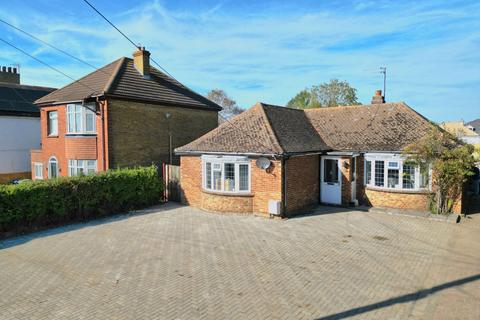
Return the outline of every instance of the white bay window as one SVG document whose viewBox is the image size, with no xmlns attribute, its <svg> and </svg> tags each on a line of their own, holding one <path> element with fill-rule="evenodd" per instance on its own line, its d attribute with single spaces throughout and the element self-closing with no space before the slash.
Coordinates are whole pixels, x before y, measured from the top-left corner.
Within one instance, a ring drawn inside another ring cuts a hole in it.
<svg viewBox="0 0 480 320">
<path fill-rule="evenodd" d="M 249 193 L 251 188 L 250 175 L 250 162 L 248 158 L 244 157 L 218 156 L 202 156 L 203 188 L 206 190 L 215 192 L 236 193 Z"/>
<path fill-rule="evenodd" d="M 93 104 L 85 106 L 78 104 L 68 104 L 67 107 L 67 133 L 72 134 L 96 134 L 95 113 L 95 105 Z"/>
<path fill-rule="evenodd" d="M 97 161 L 95 160 L 68 160 L 69 177 L 70 176 L 76 176 L 92 174 L 96 172 L 97 170 Z"/>
<path fill-rule="evenodd" d="M 365 178 L 364 182 L 366 186 L 378 188 L 400 190 L 409 190 L 414 191 L 430 189 L 430 181 L 431 171 L 427 168 L 421 168 L 405 160 L 398 154 L 378 154 L 372 153 L 370 154 L 365 154 Z"/>
</svg>

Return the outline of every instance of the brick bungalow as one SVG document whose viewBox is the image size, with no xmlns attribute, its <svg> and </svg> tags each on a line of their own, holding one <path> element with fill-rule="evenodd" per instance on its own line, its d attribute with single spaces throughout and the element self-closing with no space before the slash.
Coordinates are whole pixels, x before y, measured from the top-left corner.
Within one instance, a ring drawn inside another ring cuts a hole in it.
<svg viewBox="0 0 480 320">
<path fill-rule="evenodd" d="M 32 164 L 32 179 L 39 179 L 90 173 L 114 168 L 156 164 L 163 162 L 178 164 L 179 158 L 173 156 L 173 149 L 196 139 L 218 126 L 218 113 L 221 107 L 193 91 L 150 65 L 149 52 L 142 47 L 134 53 L 134 59 L 123 57 L 95 71 L 80 79 L 37 100 L 36 104 L 40 107 L 42 149 L 31 151 Z"/>
<path fill-rule="evenodd" d="M 430 169 L 426 172 L 404 160 L 401 153 L 405 146 L 418 140 L 431 130 L 432 123 L 404 103 L 385 103 L 380 91 L 376 92 L 371 105 L 367 105 L 299 110 L 259 103 L 243 113 L 191 143 L 176 149 L 176 153 L 181 156 L 181 178 L 184 203 L 210 211 L 249 213 L 267 215 L 273 213 L 289 216 L 321 203 L 346 206 L 360 204 L 375 206 L 417 210 L 427 210 L 427 197 L 430 192 Z"/>
</svg>

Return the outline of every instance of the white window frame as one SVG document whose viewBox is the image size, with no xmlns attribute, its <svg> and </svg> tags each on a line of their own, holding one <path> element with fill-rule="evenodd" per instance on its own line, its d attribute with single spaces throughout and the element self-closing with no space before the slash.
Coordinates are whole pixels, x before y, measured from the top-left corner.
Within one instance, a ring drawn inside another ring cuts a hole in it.
<svg viewBox="0 0 480 320">
<path fill-rule="evenodd" d="M 33 163 L 34 177 L 36 179 L 43 179 L 43 164 L 39 162 L 35 162 Z M 37 168 L 39 168 L 40 175 L 37 175 Z"/>
<path fill-rule="evenodd" d="M 95 110 L 95 104 L 89 104 L 84 106 L 80 104 L 68 104 L 66 108 L 67 108 L 66 116 L 67 130 L 67 134 L 97 134 L 96 127 L 96 113 L 91 110 Z M 86 129 L 87 115 L 93 115 L 93 130 L 87 131 Z M 80 128 L 76 128 L 76 117 L 74 116 L 78 113 L 81 115 Z M 70 122 L 70 115 L 73 115 L 73 123 Z M 80 110 L 79 112 L 75 109 L 80 106 Z"/>
<path fill-rule="evenodd" d="M 58 110 L 54 110 L 50 111 L 47 111 L 47 135 L 50 136 L 58 136 Z M 55 128 L 55 132 L 51 132 L 52 127 L 51 122 L 51 118 L 49 117 L 53 114 L 57 115 L 56 116 L 55 119 L 52 119 L 56 121 Z"/>
<path fill-rule="evenodd" d="M 251 193 L 251 164 L 250 160 L 246 157 L 234 156 L 202 156 L 202 188 L 207 191 L 217 193 L 240 194 L 247 194 Z M 234 164 L 235 186 L 233 191 L 225 190 L 225 163 L 230 163 Z M 248 190 L 240 190 L 240 165 L 248 165 Z M 214 181 L 213 177 L 215 171 L 221 171 L 221 183 L 220 190 L 214 190 Z M 211 174 L 210 178 L 211 180 L 210 188 L 207 187 L 206 168 L 206 163 L 211 163 Z"/>
<path fill-rule="evenodd" d="M 406 161 L 400 154 L 394 153 L 366 153 L 364 160 L 364 185 L 372 188 L 386 190 L 413 191 L 422 191 L 431 190 L 431 180 L 432 172 L 429 168 L 429 184 L 428 188 L 420 188 L 420 170 L 419 166 L 415 166 L 414 175 L 414 188 L 403 188 L 403 166 Z M 376 164 L 375 161 L 384 161 L 384 186 L 375 186 L 375 168 Z M 399 170 L 399 182 L 394 188 L 388 187 L 388 170 L 390 169 Z M 367 161 L 370 161 L 371 165 L 370 173 L 371 172 L 370 182 L 368 185 L 366 176 L 367 170 Z"/>
<path fill-rule="evenodd" d="M 83 168 L 84 175 L 95 174 L 97 171 L 97 160 L 95 159 L 69 159 L 68 162 L 68 175 L 71 176 L 79 176 L 78 170 Z M 88 162 L 93 160 L 94 164 L 89 166 Z M 79 161 L 82 161 L 82 165 L 80 167 L 78 164 Z M 93 169 L 93 172 L 88 172 L 89 169 Z M 72 169 L 76 173 L 72 174 Z"/>
<path fill-rule="evenodd" d="M 58 178 L 59 176 L 59 163 L 56 157 L 54 156 L 53 156 L 49 158 L 48 163 L 48 178 L 50 179 L 54 178 Z M 55 162 L 56 164 L 56 173 L 55 177 L 52 177 L 51 163 L 52 163 Z"/>
</svg>

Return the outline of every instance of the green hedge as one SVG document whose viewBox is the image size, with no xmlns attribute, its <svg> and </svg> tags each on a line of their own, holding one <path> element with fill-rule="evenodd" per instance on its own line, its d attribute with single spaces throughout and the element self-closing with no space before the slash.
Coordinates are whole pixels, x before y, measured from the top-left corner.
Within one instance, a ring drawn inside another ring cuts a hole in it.
<svg viewBox="0 0 480 320">
<path fill-rule="evenodd" d="M 159 202 L 162 194 L 163 187 L 156 166 L 114 170 L 95 175 L 74 177 L 67 177 L 48 180 L 27 181 L 18 185 L 0 185 L 0 233 L 22 230 L 31 230 L 49 225 L 56 225 L 72 221 L 78 221 L 148 206 Z"/>
</svg>

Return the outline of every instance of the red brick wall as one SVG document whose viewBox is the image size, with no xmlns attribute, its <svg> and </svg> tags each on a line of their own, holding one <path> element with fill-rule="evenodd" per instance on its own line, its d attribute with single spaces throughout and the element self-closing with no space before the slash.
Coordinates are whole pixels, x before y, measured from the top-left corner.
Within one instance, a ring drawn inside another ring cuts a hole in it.
<svg viewBox="0 0 480 320">
<path fill-rule="evenodd" d="M 100 171 L 104 170 L 103 159 L 103 148 L 102 144 L 103 132 L 101 112 L 103 108 L 103 102 L 96 117 L 96 124 L 97 134 L 93 136 L 67 136 L 66 105 L 50 106 L 41 108 L 41 136 L 42 146 L 41 150 L 32 150 L 31 154 L 32 160 L 32 179 L 34 179 L 33 162 L 41 162 L 43 165 L 43 177 L 48 178 L 48 161 L 53 156 L 57 158 L 59 171 L 59 176 L 68 176 L 68 159 L 97 159 L 97 170 Z M 48 122 L 47 113 L 50 111 L 58 111 L 58 135 L 53 137 L 47 134 L 47 128 Z"/>
<path fill-rule="evenodd" d="M 404 209 L 425 211 L 428 210 L 428 193 L 424 192 L 414 192 L 390 190 L 389 191 L 381 190 L 377 190 L 371 187 L 367 187 L 365 190 L 365 194 L 364 198 L 366 204 L 375 207 L 395 208 Z"/>
<path fill-rule="evenodd" d="M 311 155 L 309 156 L 302 156 L 289 158 L 286 162 L 286 166 L 285 170 L 286 176 L 286 210 L 288 215 L 296 213 L 303 209 L 319 204 L 319 184 L 320 180 L 319 175 L 319 155 Z"/>
<path fill-rule="evenodd" d="M 255 165 L 255 159 L 251 159 L 251 185 L 252 191 L 250 195 L 234 195 L 216 194 L 203 190 L 202 185 L 202 164 L 200 156 L 181 156 L 181 176 L 182 202 L 189 205 L 210 211 L 264 214 L 268 214 L 268 200 L 272 199 L 277 200 L 281 200 L 281 162 L 272 160 L 272 166 L 267 170 L 258 169 Z"/>
</svg>

